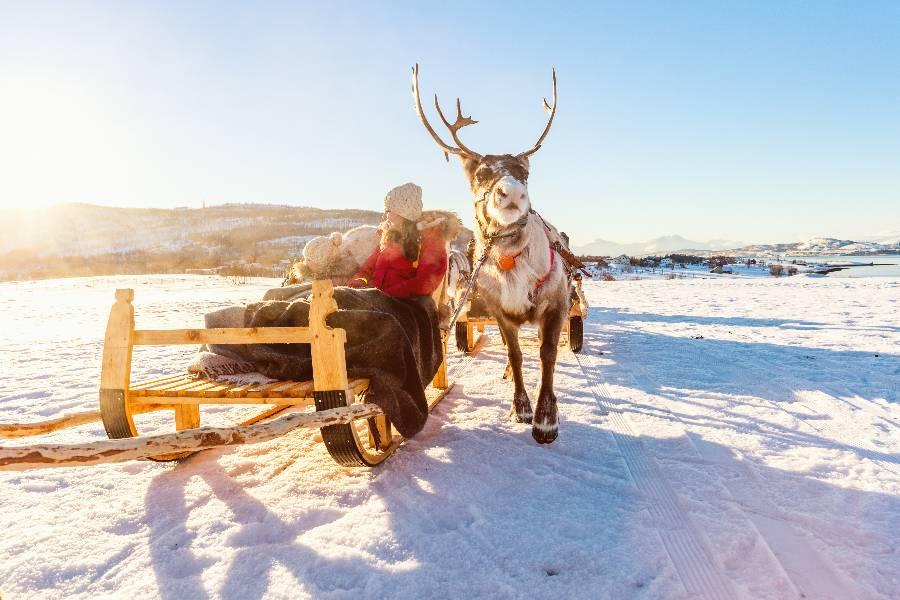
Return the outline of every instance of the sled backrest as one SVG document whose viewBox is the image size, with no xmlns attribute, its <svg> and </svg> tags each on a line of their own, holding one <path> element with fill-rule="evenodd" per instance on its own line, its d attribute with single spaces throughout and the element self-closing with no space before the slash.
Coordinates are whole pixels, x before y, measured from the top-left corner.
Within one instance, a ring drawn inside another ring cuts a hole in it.
<svg viewBox="0 0 900 600">
<path fill-rule="evenodd" d="M 158 330 L 135 330 L 133 302 L 134 290 L 124 289 L 116 290 L 116 302 L 111 311 L 106 332 L 101 371 L 101 396 L 106 389 L 109 393 L 124 394 L 129 389 L 132 351 L 134 346 L 145 345 L 292 343 L 311 344 L 314 389 L 318 391 L 347 390 L 348 384 L 344 355 L 346 333 L 343 329 L 327 327 L 326 317 L 337 309 L 330 280 L 313 281 L 308 327 L 222 328 Z"/>
</svg>

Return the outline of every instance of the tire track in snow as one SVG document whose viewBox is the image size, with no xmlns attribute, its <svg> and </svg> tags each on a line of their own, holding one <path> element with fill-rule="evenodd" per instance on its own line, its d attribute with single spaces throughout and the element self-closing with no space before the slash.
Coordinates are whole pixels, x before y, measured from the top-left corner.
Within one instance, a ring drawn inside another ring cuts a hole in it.
<svg viewBox="0 0 900 600">
<path fill-rule="evenodd" d="M 631 427 L 623 412 L 617 409 L 607 386 L 595 376 L 599 368 L 586 347 L 583 353 L 574 355 L 598 406 L 608 414 L 609 429 L 624 460 L 632 479 L 637 487 L 648 499 L 650 513 L 659 525 L 658 532 L 661 540 L 685 589 L 693 597 L 714 600 L 736 598 L 736 593 L 732 584 L 724 575 L 705 537 L 692 522 L 686 512 L 679 504 L 675 494 L 659 467 Z"/>
</svg>

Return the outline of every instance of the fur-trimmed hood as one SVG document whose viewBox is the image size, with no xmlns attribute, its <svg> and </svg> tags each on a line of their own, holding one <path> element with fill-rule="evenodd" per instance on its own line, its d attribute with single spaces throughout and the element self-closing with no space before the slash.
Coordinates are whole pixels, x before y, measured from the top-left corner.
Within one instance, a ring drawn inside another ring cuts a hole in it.
<svg viewBox="0 0 900 600">
<path fill-rule="evenodd" d="M 462 229 L 462 223 L 459 217 L 454 213 L 450 211 L 430 210 L 423 211 L 421 219 L 417 222 L 417 228 L 421 231 L 434 227 L 440 227 L 441 235 L 445 241 L 453 241 L 458 236 Z"/>
</svg>

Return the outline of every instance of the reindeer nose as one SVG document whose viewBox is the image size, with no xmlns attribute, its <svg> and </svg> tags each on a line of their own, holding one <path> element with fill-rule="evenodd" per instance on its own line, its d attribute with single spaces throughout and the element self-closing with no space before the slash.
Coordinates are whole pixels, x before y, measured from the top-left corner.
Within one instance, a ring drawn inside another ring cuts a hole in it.
<svg viewBox="0 0 900 600">
<path fill-rule="evenodd" d="M 514 207 L 518 206 L 519 202 L 524 194 L 524 190 L 522 186 L 505 182 L 500 182 L 495 189 L 495 202 L 498 208 Z"/>
</svg>

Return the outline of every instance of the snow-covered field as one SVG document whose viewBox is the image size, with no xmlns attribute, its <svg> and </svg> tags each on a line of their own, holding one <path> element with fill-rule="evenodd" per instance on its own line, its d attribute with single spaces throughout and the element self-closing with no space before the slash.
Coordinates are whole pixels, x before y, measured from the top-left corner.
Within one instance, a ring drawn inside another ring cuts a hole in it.
<svg viewBox="0 0 900 600">
<path fill-rule="evenodd" d="M 581 356 L 562 350 L 557 373 L 562 433 L 552 446 L 536 446 L 527 427 L 507 421 L 512 385 L 500 379 L 505 360 L 497 333 L 474 361 L 451 355 L 456 386 L 431 417 L 425 429 L 377 470 L 349 470 L 336 466 L 308 430 L 269 443 L 201 453 L 178 464 L 142 462 L 87 468 L 0 474 L 0 594 L 4 598 L 469 598 L 899 598 L 900 582 L 900 279 L 838 279 L 795 277 L 585 282 L 592 307 Z M 94 408 L 103 330 L 115 287 L 135 287 L 138 328 L 200 325 L 202 312 L 257 298 L 274 280 L 235 287 L 221 279 L 197 276 L 152 276 L 0 284 L 0 422 L 40 420 L 60 413 Z M 140 348 L 135 357 L 134 379 L 180 369 L 190 351 Z M 94 424 L 43 437 L 61 442 L 103 438 L 102 427 Z M 537 382 L 534 332 L 525 331 L 527 379 Z M 204 410 L 207 424 L 235 418 L 226 409 Z"/>
</svg>

